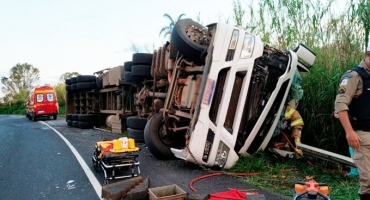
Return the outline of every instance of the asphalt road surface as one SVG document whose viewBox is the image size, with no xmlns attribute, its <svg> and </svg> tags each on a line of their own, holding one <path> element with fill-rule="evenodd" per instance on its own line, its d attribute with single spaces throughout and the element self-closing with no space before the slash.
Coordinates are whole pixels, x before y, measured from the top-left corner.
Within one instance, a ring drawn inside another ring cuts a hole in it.
<svg viewBox="0 0 370 200">
<path fill-rule="evenodd" d="M 30 121 L 24 116 L 8 115 L 0 115 L 0 199 L 100 199 L 101 189 L 104 182 L 104 172 L 94 172 L 91 159 L 96 141 L 116 139 L 123 136 L 107 132 L 91 129 L 80 129 L 67 126 L 64 118 L 55 120 L 49 119 L 40 120 L 36 122 Z M 150 177 L 150 187 L 156 187 L 176 184 L 190 194 L 208 194 L 227 191 L 231 188 L 243 190 L 253 189 L 266 197 L 267 200 L 281 200 L 290 198 L 270 193 L 247 184 L 240 179 L 228 176 L 216 176 L 200 180 L 193 185 L 197 191 L 190 190 L 189 183 L 196 178 L 209 173 L 197 165 L 180 160 L 172 160 L 162 161 L 153 157 L 144 144 L 137 144 L 141 149 L 139 153 L 140 169 L 142 178 Z"/>
</svg>

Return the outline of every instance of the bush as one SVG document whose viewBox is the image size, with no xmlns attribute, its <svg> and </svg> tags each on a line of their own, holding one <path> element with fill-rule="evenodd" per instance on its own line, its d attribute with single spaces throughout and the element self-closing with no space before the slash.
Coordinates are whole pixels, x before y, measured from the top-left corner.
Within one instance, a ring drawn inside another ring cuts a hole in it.
<svg viewBox="0 0 370 200">
<path fill-rule="evenodd" d="M 25 114 L 26 107 L 24 103 L 20 102 L 16 102 L 16 103 L 9 105 L 9 104 L 5 106 L 1 106 L 0 109 L 0 114 L 17 114 L 21 115 Z"/>
</svg>

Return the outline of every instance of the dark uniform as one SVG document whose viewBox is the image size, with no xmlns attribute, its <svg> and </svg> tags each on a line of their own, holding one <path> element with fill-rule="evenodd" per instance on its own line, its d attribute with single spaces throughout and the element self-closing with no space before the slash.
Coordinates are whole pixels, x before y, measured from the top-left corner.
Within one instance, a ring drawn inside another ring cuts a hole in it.
<svg viewBox="0 0 370 200">
<path fill-rule="evenodd" d="M 359 174 L 359 180 L 360 186 L 359 193 L 362 200 L 365 197 L 370 197 L 370 112 L 368 113 L 361 111 L 361 107 L 365 110 L 370 109 L 370 99 L 368 95 L 370 94 L 370 71 L 363 60 L 356 69 L 349 70 L 342 76 L 337 96 L 335 102 L 335 115 L 341 111 L 347 110 L 350 118 L 351 126 L 361 140 L 359 149 L 355 150 L 352 157 L 354 162 L 357 167 Z M 367 98 L 367 101 L 363 100 Z"/>
</svg>

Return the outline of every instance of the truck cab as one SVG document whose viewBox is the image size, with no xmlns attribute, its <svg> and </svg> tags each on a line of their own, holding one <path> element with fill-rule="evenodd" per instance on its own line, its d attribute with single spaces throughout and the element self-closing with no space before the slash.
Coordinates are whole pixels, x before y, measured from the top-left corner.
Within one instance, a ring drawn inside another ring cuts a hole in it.
<svg viewBox="0 0 370 200">
<path fill-rule="evenodd" d="M 289 99 L 289 94 L 293 78 L 300 72 L 308 72 L 313 64 L 316 55 L 302 43 L 294 50 L 279 50 L 270 45 L 265 43 L 257 36 L 249 33 L 242 28 L 224 23 L 209 24 L 206 28 L 190 19 L 183 19 L 178 21 L 171 35 L 171 42 L 162 48 L 165 55 L 158 57 L 164 61 L 153 61 L 152 70 L 163 69 L 163 64 L 167 70 L 167 76 L 155 76 L 154 83 L 168 83 L 166 97 L 161 99 L 157 97 L 157 101 L 163 101 L 163 107 L 159 109 L 149 118 L 144 131 L 144 137 L 146 145 L 153 155 L 161 160 L 176 157 L 191 162 L 211 167 L 231 168 L 242 155 L 249 155 L 266 148 L 275 132 L 279 129 L 279 122 Z"/>
<path fill-rule="evenodd" d="M 26 112 L 26 117 L 28 117 L 30 121 L 31 120 L 35 121 L 38 119 L 36 118 L 45 117 L 53 117 L 54 120 L 56 120 L 59 109 L 57 97 L 55 91 L 53 87 L 49 85 L 45 85 L 43 86 L 38 86 L 32 89 L 29 94 L 27 103 Z"/>
</svg>

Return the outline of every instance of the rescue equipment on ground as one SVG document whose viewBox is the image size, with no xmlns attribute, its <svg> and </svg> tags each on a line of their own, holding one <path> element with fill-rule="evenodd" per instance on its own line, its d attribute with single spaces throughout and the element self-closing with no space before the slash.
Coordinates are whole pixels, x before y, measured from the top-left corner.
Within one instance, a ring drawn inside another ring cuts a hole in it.
<svg viewBox="0 0 370 200">
<path fill-rule="evenodd" d="M 249 199 L 248 196 L 251 197 L 251 195 L 256 196 L 260 196 L 258 192 L 247 192 L 233 188 L 228 191 L 220 192 L 213 193 L 209 195 L 209 200 L 224 200 L 228 199 L 237 200 L 242 200 Z M 263 199 L 265 199 L 263 195 Z"/>
<path fill-rule="evenodd" d="M 312 180 L 306 182 L 298 181 L 294 184 L 293 200 L 312 200 L 310 199 L 317 200 L 330 200 L 329 189 L 328 185 L 324 183 L 318 183 Z"/>
<path fill-rule="evenodd" d="M 101 168 L 104 173 L 104 184 L 108 184 L 108 180 L 112 180 L 133 177 L 140 175 L 140 171 L 138 157 L 140 148 L 135 146 L 135 141 L 131 138 L 124 137 L 109 141 L 98 141 L 95 146 L 94 153 L 92 160 L 94 171 L 99 172 Z"/>
</svg>

